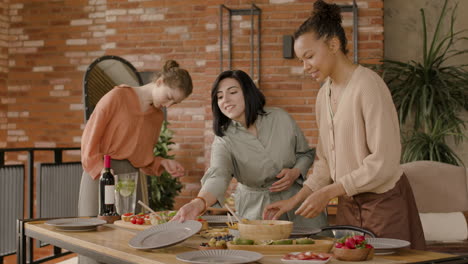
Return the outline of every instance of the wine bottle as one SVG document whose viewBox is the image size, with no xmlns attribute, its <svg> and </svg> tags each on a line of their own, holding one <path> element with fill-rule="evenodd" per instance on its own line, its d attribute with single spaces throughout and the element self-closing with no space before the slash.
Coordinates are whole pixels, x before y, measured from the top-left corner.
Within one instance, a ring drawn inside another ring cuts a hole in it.
<svg viewBox="0 0 468 264">
<path fill-rule="evenodd" d="M 111 171 L 110 161 L 111 159 L 109 155 L 104 155 L 104 170 L 100 178 L 99 184 L 100 200 L 100 211 L 99 216 L 112 216 L 117 215 L 115 207 L 115 180 L 114 176 Z"/>
</svg>

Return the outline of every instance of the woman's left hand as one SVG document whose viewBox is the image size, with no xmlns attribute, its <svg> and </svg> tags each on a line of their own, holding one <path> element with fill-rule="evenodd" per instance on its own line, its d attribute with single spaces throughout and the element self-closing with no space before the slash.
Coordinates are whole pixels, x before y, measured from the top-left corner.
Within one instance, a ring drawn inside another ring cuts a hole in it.
<svg viewBox="0 0 468 264">
<path fill-rule="evenodd" d="M 323 212 L 332 198 L 341 196 L 346 194 L 346 191 L 341 183 L 335 183 L 324 187 L 314 192 L 307 197 L 299 208 L 295 212 L 296 215 L 300 215 L 307 218 L 312 218 L 318 215 Z"/>
<path fill-rule="evenodd" d="M 174 160 L 165 159 L 161 161 L 161 164 L 168 173 L 172 175 L 171 176 L 175 178 L 179 177 L 184 176 L 185 171 L 183 166 L 178 162 Z"/>
<path fill-rule="evenodd" d="M 300 175 L 301 173 L 299 169 L 298 168 L 294 168 L 290 169 L 289 168 L 285 168 L 275 177 L 281 179 L 273 183 L 269 190 L 271 191 L 269 192 L 278 192 L 286 190 L 291 186 Z"/>
<path fill-rule="evenodd" d="M 300 215 L 307 218 L 312 218 L 318 215 L 323 212 L 328 204 L 329 200 L 320 190 L 315 192 L 314 192 L 306 198 L 299 208 L 295 211 L 295 215 Z"/>
</svg>

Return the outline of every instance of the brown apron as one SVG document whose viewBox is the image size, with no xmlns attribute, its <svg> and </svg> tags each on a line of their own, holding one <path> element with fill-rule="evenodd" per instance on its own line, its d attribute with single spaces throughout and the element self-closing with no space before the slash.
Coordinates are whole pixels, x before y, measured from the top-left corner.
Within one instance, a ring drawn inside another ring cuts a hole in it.
<svg viewBox="0 0 468 264">
<path fill-rule="evenodd" d="M 381 194 L 371 193 L 370 192 L 358 194 L 351 197 L 345 195 L 339 197 L 337 212 L 337 225 L 350 225 L 357 226 L 372 231 L 377 237 L 401 239 L 411 242 L 411 249 L 425 250 L 425 239 L 418 211 L 410 184 L 404 173 L 393 189 Z"/>
</svg>

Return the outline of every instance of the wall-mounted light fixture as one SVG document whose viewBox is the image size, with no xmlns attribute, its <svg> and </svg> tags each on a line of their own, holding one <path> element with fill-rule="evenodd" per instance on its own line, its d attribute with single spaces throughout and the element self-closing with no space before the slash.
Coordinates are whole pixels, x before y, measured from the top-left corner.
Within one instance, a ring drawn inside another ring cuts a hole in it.
<svg viewBox="0 0 468 264">
<path fill-rule="evenodd" d="M 293 46 L 294 44 L 294 40 L 292 35 L 283 35 L 283 58 L 290 59 L 292 59 L 294 56 Z"/>
</svg>

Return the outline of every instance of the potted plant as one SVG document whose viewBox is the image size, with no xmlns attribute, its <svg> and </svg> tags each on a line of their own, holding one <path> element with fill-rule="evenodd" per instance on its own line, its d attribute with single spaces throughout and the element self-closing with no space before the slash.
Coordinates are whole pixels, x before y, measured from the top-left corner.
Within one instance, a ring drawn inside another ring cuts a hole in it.
<svg viewBox="0 0 468 264">
<path fill-rule="evenodd" d="M 431 160 L 458 165 L 463 163 L 446 142 L 447 136 L 453 136 L 456 143 L 460 143 L 465 137 L 464 133 L 465 123 L 459 116 L 463 109 L 468 110 L 468 72 L 465 68 L 468 64 L 456 65 L 449 65 L 448 60 L 467 53 L 468 49 L 464 48 L 457 50 L 454 45 L 459 41 L 468 39 L 464 35 L 467 30 L 454 31 L 455 12 L 456 6 L 452 10 L 448 29 L 443 29 L 443 21 L 447 13 L 447 0 L 446 0 L 441 11 L 432 39 L 429 44 L 424 8 L 420 10 L 423 28 L 423 62 L 412 61 L 406 62 L 384 59 L 381 66 L 383 78 L 391 91 L 399 116 L 401 127 L 410 120 L 413 122 L 413 130 L 402 134 L 403 146 L 402 163 L 418 160 Z"/>
<path fill-rule="evenodd" d="M 161 175 L 156 177 L 148 176 L 148 185 L 149 205 L 153 210 L 157 211 L 172 210 L 174 206 L 175 198 L 180 192 L 182 188 L 182 185 L 178 178 L 174 178 L 168 173 L 165 170 Z M 167 159 L 174 159 L 174 155 L 168 155 L 171 150 L 170 145 L 176 144 L 172 140 L 173 132 L 167 128 L 168 122 L 164 120 L 161 130 L 158 142 L 154 147 L 154 155 Z"/>
</svg>

